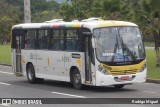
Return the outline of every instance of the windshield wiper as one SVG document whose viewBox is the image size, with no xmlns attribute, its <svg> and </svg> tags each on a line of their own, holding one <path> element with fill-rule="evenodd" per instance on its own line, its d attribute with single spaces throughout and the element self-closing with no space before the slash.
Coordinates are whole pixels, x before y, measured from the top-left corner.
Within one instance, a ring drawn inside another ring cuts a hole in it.
<svg viewBox="0 0 160 107">
<path fill-rule="evenodd" d="M 136 59 L 136 57 L 134 55 L 126 45 L 126 44 L 123 43 L 123 39 L 122 42 L 123 53 L 124 55 L 124 50 L 128 51 L 126 52 L 129 53 L 129 54 L 132 58 L 134 62 Z"/>
<path fill-rule="evenodd" d="M 119 51 L 118 39 L 117 38 L 117 34 L 116 36 L 116 42 L 117 42 L 116 44 L 115 42 L 114 53 L 116 53 L 117 47 Z M 115 54 L 114 56 L 113 55 L 111 61 L 113 62 L 115 58 Z"/>
<path fill-rule="evenodd" d="M 134 62 L 136 59 L 136 58 L 129 48 L 126 46 L 126 43 L 125 45 L 121 36 L 122 45 L 123 55 L 124 57 L 124 52 L 125 48 L 126 50 L 129 54 L 133 60 Z M 125 56 L 124 58 L 124 62 L 125 60 Z"/>
</svg>

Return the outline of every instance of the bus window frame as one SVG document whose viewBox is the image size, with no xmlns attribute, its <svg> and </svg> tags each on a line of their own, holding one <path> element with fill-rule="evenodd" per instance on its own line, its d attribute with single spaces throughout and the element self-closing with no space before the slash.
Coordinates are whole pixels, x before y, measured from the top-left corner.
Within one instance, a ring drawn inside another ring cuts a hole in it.
<svg viewBox="0 0 160 107">
<path fill-rule="evenodd" d="M 52 48 L 51 50 L 50 45 L 52 44 L 48 43 L 48 50 L 53 51 L 64 51 L 65 50 L 64 46 L 65 48 L 65 29 L 63 28 L 53 28 L 55 29 L 52 28 L 50 29 L 49 30 L 49 34 L 48 32 L 49 36 L 49 40 L 50 40 L 53 33 L 53 30 L 63 30 L 64 31 L 63 40 L 62 38 L 63 42 L 63 49 L 59 50 L 55 49 Z"/>
<path fill-rule="evenodd" d="M 68 52 L 82 52 L 82 37 L 81 28 L 66 28 L 65 31 L 65 51 Z M 80 41 L 79 44 L 80 46 L 78 51 L 74 50 L 67 50 L 67 30 L 78 30 L 78 40 Z"/>
</svg>

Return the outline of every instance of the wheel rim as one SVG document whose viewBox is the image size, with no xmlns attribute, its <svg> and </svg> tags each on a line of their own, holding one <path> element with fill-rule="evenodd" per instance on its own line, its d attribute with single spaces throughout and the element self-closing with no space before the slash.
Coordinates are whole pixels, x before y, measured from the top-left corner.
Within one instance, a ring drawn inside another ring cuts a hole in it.
<svg viewBox="0 0 160 107">
<path fill-rule="evenodd" d="M 74 79 L 75 84 L 79 85 L 77 84 L 79 84 L 81 79 L 80 74 L 75 74 Z"/>
<path fill-rule="evenodd" d="M 28 76 L 29 80 L 32 80 L 33 74 L 31 69 L 29 69 L 28 72 Z"/>
</svg>

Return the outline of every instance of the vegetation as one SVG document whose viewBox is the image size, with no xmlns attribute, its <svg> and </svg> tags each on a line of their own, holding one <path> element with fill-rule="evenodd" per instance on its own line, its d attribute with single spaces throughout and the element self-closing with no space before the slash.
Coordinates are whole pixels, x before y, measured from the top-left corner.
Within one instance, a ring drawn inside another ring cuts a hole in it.
<svg viewBox="0 0 160 107">
<path fill-rule="evenodd" d="M 146 51 L 147 61 L 147 78 L 158 79 L 160 79 L 160 68 L 156 67 L 156 56 L 154 50 L 147 49 Z"/>
<path fill-rule="evenodd" d="M 18 23 L 19 19 L 19 16 L 16 14 L 14 14 L 18 12 L 18 9 L 17 8 L 13 6 L 8 3 L 5 2 L 5 0 L 0 0 L 0 8 L 1 6 L 0 13 L 0 43 L 2 43 L 3 45 L 4 41 L 9 42 L 11 37 L 11 35 L 10 37 L 11 31 L 10 33 L 12 25 Z"/>
<path fill-rule="evenodd" d="M 10 45 L 0 45 L 0 64 L 11 64 L 11 50 Z"/>
<path fill-rule="evenodd" d="M 0 10 L 0 44 L 3 44 L 5 42 L 10 42 L 11 38 L 11 29 L 14 24 L 23 23 L 24 21 L 24 17 L 23 0 L 0 0 L 0 5 L 1 9 Z M 47 20 L 50 20 L 54 18 L 58 18 L 60 17 L 57 13 L 58 9 L 59 11 L 60 5 L 58 3 L 53 0 L 46 2 L 46 0 L 31 0 L 31 6 L 32 18 L 32 22 L 43 22 Z"/>
<path fill-rule="evenodd" d="M 144 38 L 145 41 L 150 42 L 155 42 L 156 56 L 156 63 L 157 67 L 160 66 L 160 54 L 159 50 L 160 44 L 160 0 L 65 0 L 67 1 L 60 4 L 56 2 L 53 0 L 31 0 L 31 4 L 32 22 L 42 22 L 56 18 L 62 18 L 67 21 L 76 20 L 76 19 L 80 20 L 91 17 L 102 17 L 102 19 L 113 20 L 121 20 L 130 21 L 135 23 L 138 24 L 143 34 Z M 23 0 L 0 0 L 0 7 L 1 5 L 0 14 L 0 43 L 3 44 L 5 40 L 6 42 L 10 42 L 11 27 L 15 24 L 22 23 L 24 22 L 24 17 Z"/>
</svg>

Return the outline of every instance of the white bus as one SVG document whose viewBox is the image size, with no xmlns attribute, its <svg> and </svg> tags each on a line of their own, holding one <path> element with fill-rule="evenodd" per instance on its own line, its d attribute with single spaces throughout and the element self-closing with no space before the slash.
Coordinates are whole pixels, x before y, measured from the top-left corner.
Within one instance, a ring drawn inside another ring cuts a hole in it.
<svg viewBox="0 0 160 107">
<path fill-rule="evenodd" d="M 34 23 L 20 24 L 13 26 L 12 31 L 12 62 L 13 70 L 16 76 L 27 76 L 29 82 L 32 83 L 41 82 L 45 79 L 49 79 L 53 80 L 71 82 L 76 89 L 81 89 L 83 85 L 100 86 L 113 86 L 116 88 L 122 88 L 123 86 L 128 84 L 145 82 L 146 78 L 146 64 L 145 51 L 143 43 L 141 34 L 137 25 L 133 23 L 129 22 L 121 21 L 107 21 L 91 18 L 90 19 L 84 20 L 80 22 L 77 21 L 73 22 L 62 22 L 64 21 L 45 23 Z"/>
</svg>

